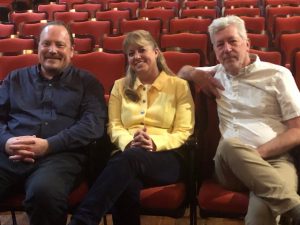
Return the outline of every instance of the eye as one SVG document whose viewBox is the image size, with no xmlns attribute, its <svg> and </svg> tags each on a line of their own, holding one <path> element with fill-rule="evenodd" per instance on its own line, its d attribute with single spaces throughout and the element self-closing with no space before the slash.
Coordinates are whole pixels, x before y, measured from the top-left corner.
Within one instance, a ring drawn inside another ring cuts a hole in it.
<svg viewBox="0 0 300 225">
<path fill-rule="evenodd" d="M 218 48 L 222 48 L 224 45 L 224 43 L 222 42 L 218 42 L 220 43 L 217 43 L 216 47 Z"/>
<path fill-rule="evenodd" d="M 229 43 L 236 43 L 238 41 L 234 39 L 229 41 L 231 42 Z"/>
<path fill-rule="evenodd" d="M 67 45 L 63 44 L 65 43 L 60 42 L 56 43 L 56 46 L 59 48 L 63 48 Z"/>
<path fill-rule="evenodd" d="M 134 56 L 134 52 L 129 52 L 128 55 L 128 57 L 133 57 Z"/>
<path fill-rule="evenodd" d="M 138 51 L 139 53 L 143 53 L 147 50 L 144 48 L 139 48 Z"/>
<path fill-rule="evenodd" d="M 50 46 L 50 42 L 44 41 L 46 42 L 42 42 L 41 45 L 44 47 L 49 47 Z"/>
</svg>

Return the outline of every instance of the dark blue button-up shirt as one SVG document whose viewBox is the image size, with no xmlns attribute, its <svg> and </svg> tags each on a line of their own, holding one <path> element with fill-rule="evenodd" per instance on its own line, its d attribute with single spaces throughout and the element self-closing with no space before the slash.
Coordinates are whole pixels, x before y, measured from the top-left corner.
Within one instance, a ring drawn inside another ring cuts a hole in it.
<svg viewBox="0 0 300 225">
<path fill-rule="evenodd" d="M 87 72 L 76 68 L 72 66 L 67 67 L 59 76 L 55 77 L 51 80 L 47 80 L 40 75 L 40 69 L 39 65 L 25 68 L 11 72 L 4 80 L 0 88 L 0 149 L 4 151 L 6 141 L 12 137 L 27 135 L 36 135 L 37 137 L 47 139 L 49 144 L 50 152 L 62 151 L 76 149 L 85 146 L 103 135 L 107 112 L 102 85 L 91 75 Z"/>
</svg>

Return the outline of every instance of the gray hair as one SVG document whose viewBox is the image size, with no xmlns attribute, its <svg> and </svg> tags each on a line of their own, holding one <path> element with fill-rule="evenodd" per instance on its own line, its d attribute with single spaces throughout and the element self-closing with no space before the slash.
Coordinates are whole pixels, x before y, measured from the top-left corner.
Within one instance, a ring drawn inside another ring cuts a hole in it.
<svg viewBox="0 0 300 225">
<path fill-rule="evenodd" d="M 248 38 L 244 20 L 243 20 L 237 16 L 232 15 L 228 15 L 230 16 L 222 17 L 218 18 L 214 20 L 213 21 L 208 28 L 209 33 L 211 41 L 214 45 L 214 37 L 216 33 L 222 30 L 231 25 L 234 25 L 237 29 L 239 34 L 242 39 L 247 40 Z"/>
</svg>

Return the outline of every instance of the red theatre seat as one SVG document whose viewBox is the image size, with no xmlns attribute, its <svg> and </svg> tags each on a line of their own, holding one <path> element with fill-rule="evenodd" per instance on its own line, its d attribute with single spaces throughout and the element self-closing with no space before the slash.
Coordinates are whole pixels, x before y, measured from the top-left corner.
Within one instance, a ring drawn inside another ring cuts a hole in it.
<svg viewBox="0 0 300 225">
<path fill-rule="evenodd" d="M 7 76 L 7 74 L 13 70 L 23 67 L 33 65 L 38 63 L 38 56 L 35 54 L 24 54 L 26 55 L 8 56 L 1 56 L 0 59 L 0 80 L 5 79 L 3 78 Z"/>
<path fill-rule="evenodd" d="M 86 54 L 75 54 L 72 59 L 72 63 L 77 67 L 84 69 L 90 72 L 97 77 L 97 78 L 103 85 L 105 90 L 105 94 L 108 96 L 113 85 L 115 80 L 120 78 L 125 75 L 125 69 L 126 63 L 124 54 L 111 53 L 101 52 L 93 52 Z"/>
<path fill-rule="evenodd" d="M 246 214 L 248 205 L 248 193 L 230 191 L 221 186 L 217 181 L 213 179 L 214 169 L 214 164 L 213 160 L 218 144 L 220 136 L 218 125 L 219 121 L 218 120 L 216 103 L 214 99 L 208 97 L 203 93 L 201 92 L 196 95 L 196 110 L 199 120 L 199 131 L 198 138 L 199 154 L 197 158 L 198 164 L 198 169 L 199 189 L 197 198 L 201 216 L 202 218 L 211 217 L 220 217 L 227 218 L 234 217 L 238 218 L 242 217 Z"/>
</svg>

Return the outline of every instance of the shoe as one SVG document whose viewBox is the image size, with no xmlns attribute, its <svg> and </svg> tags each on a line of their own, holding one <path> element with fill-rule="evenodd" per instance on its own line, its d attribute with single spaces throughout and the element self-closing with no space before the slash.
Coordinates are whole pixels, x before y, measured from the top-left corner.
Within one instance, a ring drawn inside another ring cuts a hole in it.
<svg viewBox="0 0 300 225">
<path fill-rule="evenodd" d="M 294 208 L 287 212 L 290 217 L 292 220 L 292 225 L 300 225 L 300 205 L 299 205 L 295 207 Z"/>
<path fill-rule="evenodd" d="M 68 225 L 87 225 L 81 221 L 73 219 L 72 218 Z"/>
</svg>

